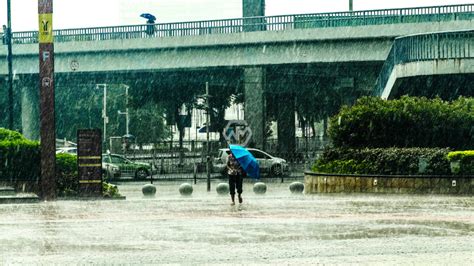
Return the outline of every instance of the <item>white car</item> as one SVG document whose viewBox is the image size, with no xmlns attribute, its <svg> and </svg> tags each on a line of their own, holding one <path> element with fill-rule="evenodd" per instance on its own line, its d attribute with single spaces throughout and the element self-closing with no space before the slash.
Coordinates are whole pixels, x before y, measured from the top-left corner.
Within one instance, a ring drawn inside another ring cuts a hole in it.
<svg viewBox="0 0 474 266">
<path fill-rule="evenodd" d="M 66 154 L 77 155 L 77 147 L 61 147 L 56 150 L 56 154 L 61 154 L 65 153 Z"/>
<path fill-rule="evenodd" d="M 273 176 L 280 176 L 288 171 L 288 165 L 285 159 L 273 156 L 265 152 L 258 149 L 251 148 L 247 148 L 252 155 L 256 158 L 259 164 L 261 174 L 269 174 Z M 227 158 L 230 151 L 228 148 L 219 149 L 218 155 L 214 162 L 214 171 L 219 172 L 225 175 L 226 171 Z"/>
</svg>

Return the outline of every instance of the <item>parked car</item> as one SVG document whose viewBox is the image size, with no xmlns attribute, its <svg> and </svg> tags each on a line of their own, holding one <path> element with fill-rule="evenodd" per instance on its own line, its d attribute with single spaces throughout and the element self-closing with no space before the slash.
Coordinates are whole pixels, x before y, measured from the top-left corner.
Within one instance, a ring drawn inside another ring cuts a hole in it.
<svg viewBox="0 0 474 266">
<path fill-rule="evenodd" d="M 64 153 L 73 155 L 77 155 L 77 147 L 61 147 L 56 149 L 56 154 L 60 154 Z"/>
<path fill-rule="evenodd" d="M 247 148 L 252 155 L 256 158 L 259 164 L 261 174 L 269 174 L 273 176 L 280 176 L 288 171 L 288 165 L 285 159 L 273 156 L 265 152 L 258 149 L 251 148 Z M 214 162 L 213 167 L 214 171 L 222 173 L 224 175 L 226 175 L 226 170 L 227 158 L 230 151 L 228 148 L 219 149 L 218 155 Z"/>
<path fill-rule="evenodd" d="M 102 154 L 102 166 L 103 172 L 106 177 L 113 178 L 117 178 L 122 176 L 125 174 L 132 174 L 133 177 L 137 179 L 143 179 L 147 177 L 154 171 L 154 167 L 147 163 L 141 162 L 134 162 L 120 155 L 114 154 Z"/>
</svg>

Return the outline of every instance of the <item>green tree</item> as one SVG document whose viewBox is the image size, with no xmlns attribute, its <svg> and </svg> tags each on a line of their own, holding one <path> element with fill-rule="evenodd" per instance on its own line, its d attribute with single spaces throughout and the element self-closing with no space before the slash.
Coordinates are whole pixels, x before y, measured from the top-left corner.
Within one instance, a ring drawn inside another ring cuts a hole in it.
<svg viewBox="0 0 474 266">
<path fill-rule="evenodd" d="M 167 127 L 165 126 L 164 121 L 165 120 L 163 108 L 156 104 L 152 103 L 148 103 L 141 107 L 137 109 L 129 110 L 130 114 L 130 132 L 136 137 L 137 143 L 142 144 L 147 143 L 151 143 L 165 139 L 169 137 L 170 133 Z"/>
<path fill-rule="evenodd" d="M 331 119 L 329 133 L 334 145 L 338 147 L 447 147 L 459 149 L 472 149 L 474 145 L 474 98 L 460 98 L 452 102 L 446 102 L 439 98 L 431 99 L 404 96 L 400 99 L 387 101 L 374 97 L 362 97 L 353 107 L 343 107 L 339 113 Z"/>
</svg>

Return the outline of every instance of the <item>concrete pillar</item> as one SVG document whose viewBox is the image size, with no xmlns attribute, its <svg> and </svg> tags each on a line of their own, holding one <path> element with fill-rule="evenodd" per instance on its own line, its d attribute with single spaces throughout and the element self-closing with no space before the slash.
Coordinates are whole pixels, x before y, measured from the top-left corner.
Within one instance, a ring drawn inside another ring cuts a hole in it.
<svg viewBox="0 0 474 266">
<path fill-rule="evenodd" d="M 7 128 L 8 128 L 8 94 L 7 83 L 3 75 L 1 78 L 0 76 L 0 127 Z"/>
<path fill-rule="evenodd" d="M 290 154 L 296 152 L 296 145 L 295 122 L 295 98 L 293 94 L 282 94 L 277 101 L 278 102 L 277 115 L 277 125 L 278 133 L 277 131 L 278 143 L 278 152 L 284 154 Z"/>
<path fill-rule="evenodd" d="M 39 140 L 39 91 L 34 84 L 26 85 L 25 83 L 21 90 L 21 119 L 22 131 L 25 137 L 32 140 Z"/>
<path fill-rule="evenodd" d="M 250 144 L 250 146 L 262 149 L 264 148 L 265 113 L 264 89 L 265 83 L 265 70 L 261 67 L 249 67 L 244 69 L 243 75 L 245 99 L 245 111 L 244 116 L 252 132 L 252 138 Z"/>
<path fill-rule="evenodd" d="M 252 17 L 258 17 L 265 16 L 265 0 L 242 0 L 243 14 L 243 18 Z M 263 31 L 266 29 L 265 22 L 264 18 L 249 18 L 244 20 L 244 31 Z"/>
<path fill-rule="evenodd" d="M 243 17 L 266 16 L 265 15 L 265 0 L 242 0 L 243 13 Z"/>
</svg>

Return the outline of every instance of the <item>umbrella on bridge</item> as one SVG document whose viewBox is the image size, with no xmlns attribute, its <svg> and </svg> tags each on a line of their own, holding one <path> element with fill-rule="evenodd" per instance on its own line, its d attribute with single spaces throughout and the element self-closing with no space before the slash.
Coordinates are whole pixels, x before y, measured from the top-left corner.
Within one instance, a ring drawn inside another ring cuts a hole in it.
<svg viewBox="0 0 474 266">
<path fill-rule="evenodd" d="M 248 176 L 257 179 L 260 177 L 260 171 L 258 162 L 252 154 L 244 147 L 237 145 L 229 145 L 230 150 Z"/>
<path fill-rule="evenodd" d="M 153 15 L 149 13 L 144 13 L 139 16 L 142 17 L 146 19 L 149 19 L 147 20 L 151 23 L 154 23 L 156 19 L 157 18 Z"/>
</svg>

